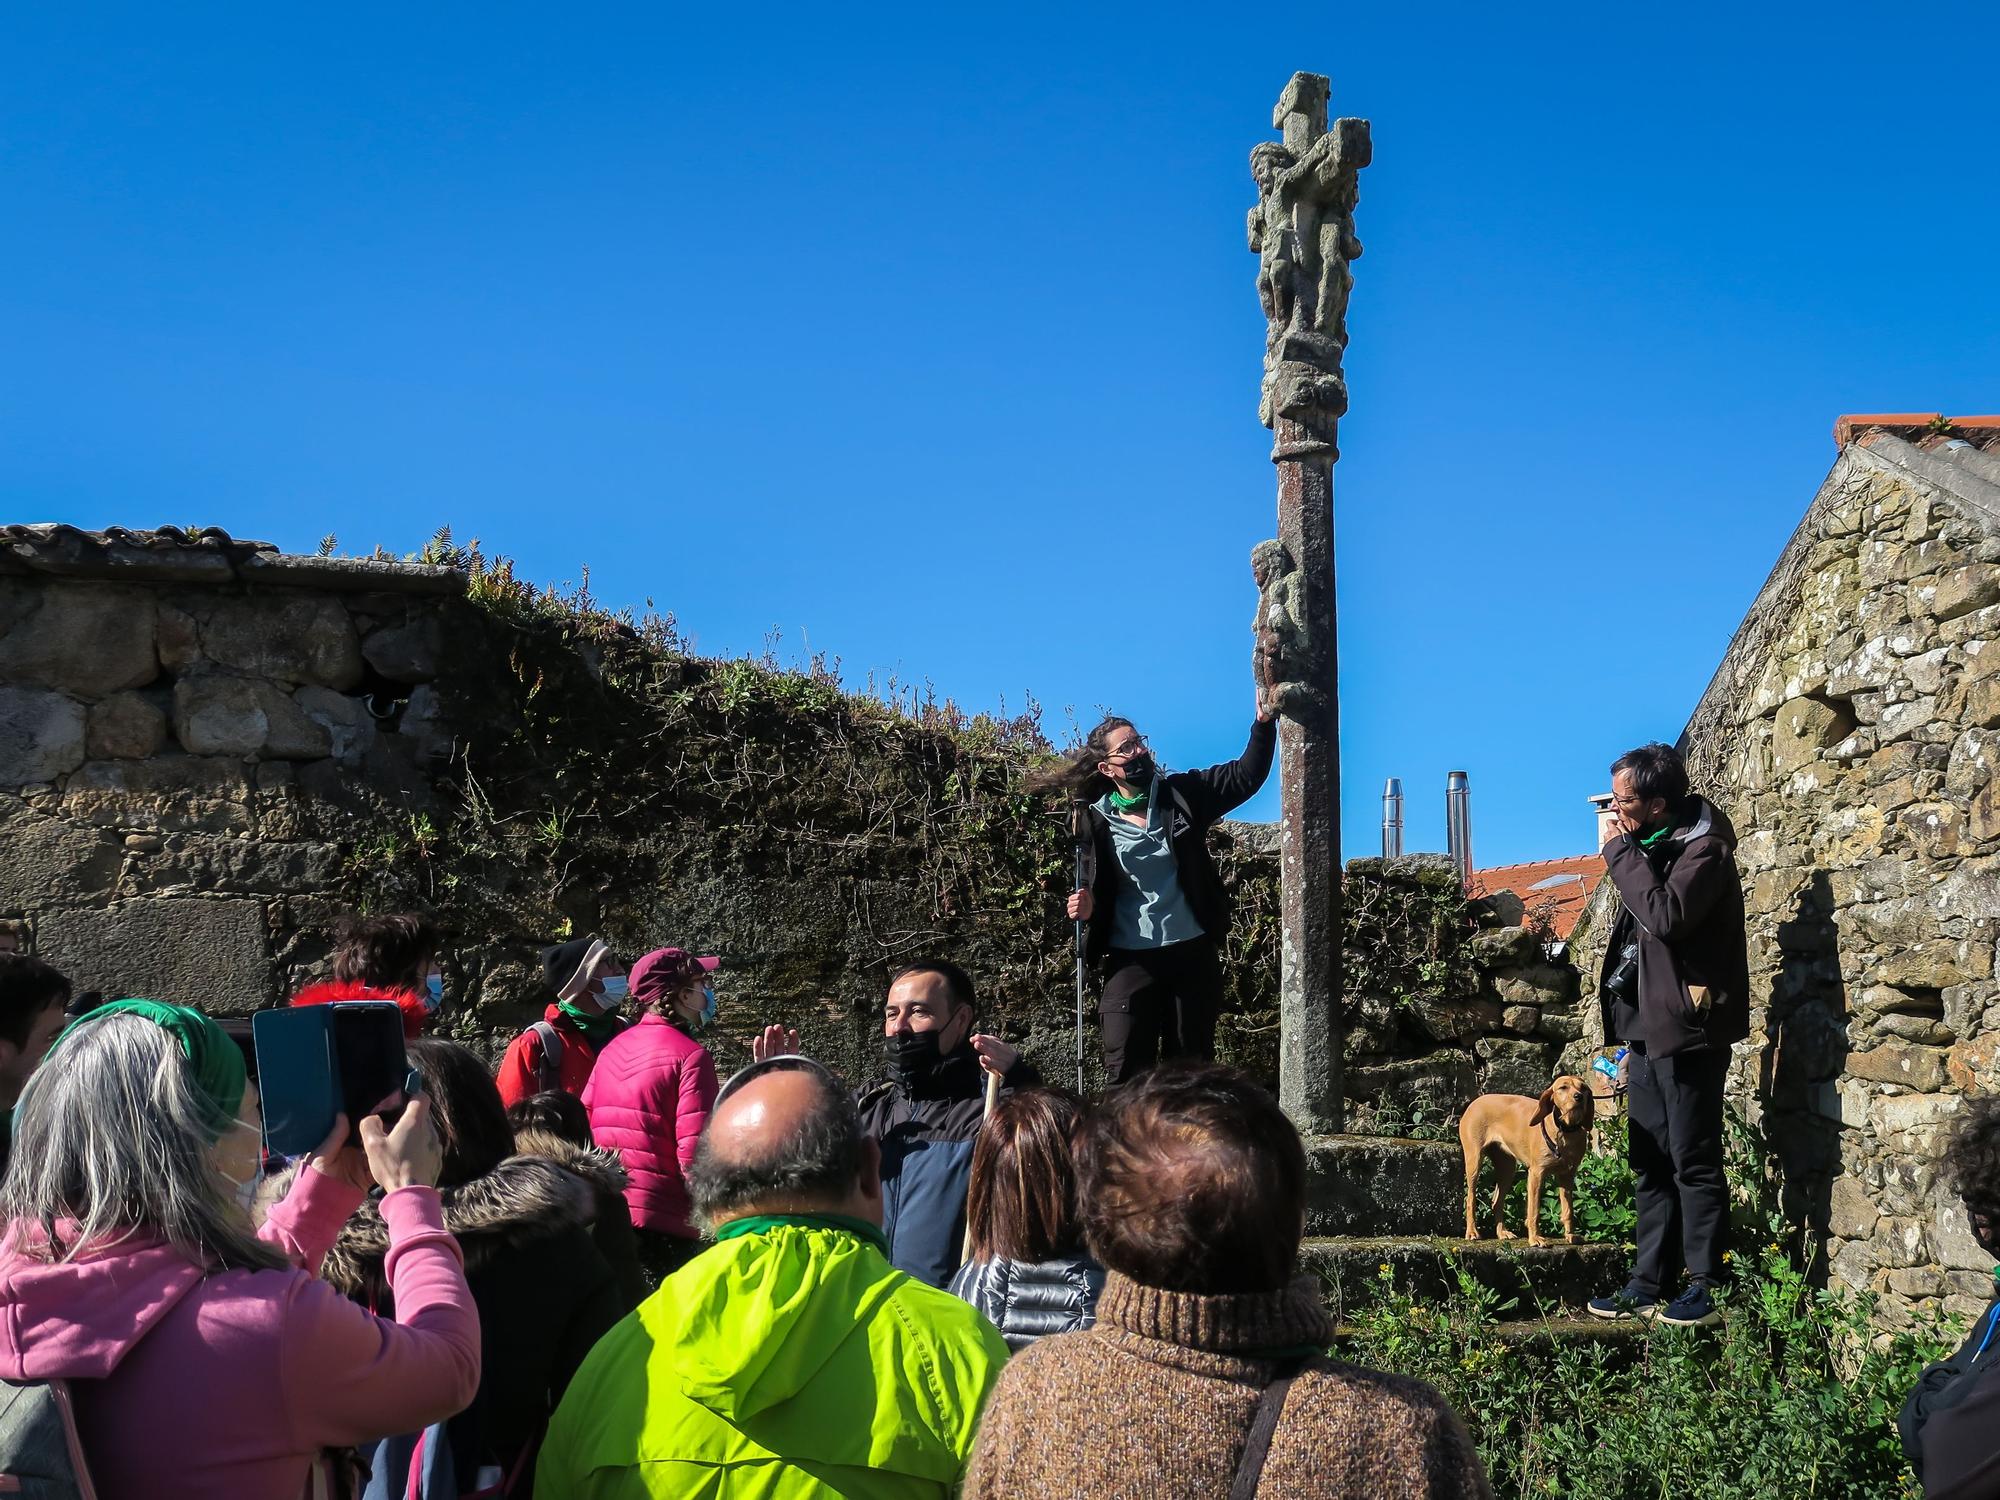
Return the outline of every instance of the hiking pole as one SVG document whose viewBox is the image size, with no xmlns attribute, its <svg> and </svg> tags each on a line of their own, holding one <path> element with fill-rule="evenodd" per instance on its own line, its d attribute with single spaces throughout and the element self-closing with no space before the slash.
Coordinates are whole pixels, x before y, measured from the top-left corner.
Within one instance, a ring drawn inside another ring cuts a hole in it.
<svg viewBox="0 0 2000 1500">
<path fill-rule="evenodd" d="M 1076 1001 L 1075 1020 L 1075 1054 L 1076 1088 L 1079 1095 L 1084 1093 L 1085 1018 L 1086 994 L 1086 923 L 1079 917 L 1074 924 Z M 1091 889 L 1091 866 L 1094 861 L 1086 804 L 1080 799 L 1073 803 L 1071 828 L 1074 850 L 1074 890 Z"/>
</svg>

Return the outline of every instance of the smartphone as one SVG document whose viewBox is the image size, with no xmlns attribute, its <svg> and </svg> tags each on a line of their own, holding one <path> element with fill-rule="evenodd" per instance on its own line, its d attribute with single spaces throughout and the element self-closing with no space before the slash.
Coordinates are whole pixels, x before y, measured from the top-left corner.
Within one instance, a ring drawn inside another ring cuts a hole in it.
<svg viewBox="0 0 2000 1500">
<path fill-rule="evenodd" d="M 349 1144 L 359 1145 L 359 1121 L 369 1113 L 382 1113 L 389 1124 L 400 1114 L 400 1101 L 390 1110 L 377 1110 L 384 1100 L 402 1094 L 410 1070 L 405 1051 L 401 1010 L 391 1002 L 358 1001 L 257 1012 L 252 1024 L 267 1153 L 292 1157 L 313 1151 L 324 1141 L 337 1115 L 345 1111 L 350 1123 Z"/>
</svg>

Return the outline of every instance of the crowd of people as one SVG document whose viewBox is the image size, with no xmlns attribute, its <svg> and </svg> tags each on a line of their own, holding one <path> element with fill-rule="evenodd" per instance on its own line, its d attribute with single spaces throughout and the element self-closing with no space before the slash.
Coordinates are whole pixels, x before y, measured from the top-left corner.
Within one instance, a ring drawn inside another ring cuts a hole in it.
<svg viewBox="0 0 2000 1500">
<path fill-rule="evenodd" d="M 885 1082 L 858 1089 L 798 1049 L 797 1032 L 771 1025 L 754 1037 L 752 1064 L 721 1083 L 701 1035 L 716 1017 L 715 958 L 659 948 L 630 964 L 596 938 L 547 950 L 548 1017 L 510 1044 L 496 1075 L 475 1052 L 427 1034 L 437 1010 L 437 931 L 417 916 L 351 921 L 337 942 L 333 974 L 294 1003 L 396 1002 L 414 1087 L 352 1133 L 344 1115 L 316 1150 L 287 1162 L 263 1152 L 255 1047 L 193 1006 L 139 998 L 73 1007 L 65 978 L 34 956 L 0 953 L 0 1084 L 14 1108 L 10 1159 L 0 1191 L 0 1377 L 67 1412 L 97 1496 L 269 1500 L 297 1496 L 812 1496 L 1219 1494 L 1261 1468 L 1264 1495 L 1482 1495 L 1486 1482 L 1463 1426 L 1432 1391 L 1330 1359 L 1331 1327 L 1313 1285 L 1294 1279 L 1304 1214 L 1304 1148 L 1273 1099 L 1244 1073 L 1197 1060 L 1146 1070 L 1093 1105 L 1044 1083 L 1015 1047 L 978 1031 L 975 981 L 950 960 L 921 960 L 892 975 L 882 1004 Z M 0 1473 L 23 1447 L 0 1415 Z"/>
<path fill-rule="evenodd" d="M 403 1089 L 293 1161 L 263 1149 L 256 1050 L 246 1029 L 174 999 L 73 997 L 66 977 L 33 955 L 0 951 L 0 1103 L 10 1111 L 0 1203 L 0 1478 L 86 1469 L 103 1500 L 713 1496 L 1442 1497 L 1491 1493 L 1461 1419 L 1425 1384 L 1339 1361 L 1318 1285 L 1298 1275 L 1308 1176 L 1301 1137 L 1262 1086 L 1210 1058 L 1226 900 L 1184 845 L 1269 770 L 1271 723 L 1262 718 L 1241 761 L 1165 778 L 1129 722 L 1101 725 L 1076 766 L 1095 779 L 1099 866 L 1070 903 L 1106 960 L 1108 1092 L 1095 1102 L 1047 1085 L 1017 1047 L 981 1030 L 975 979 L 949 959 L 915 961 L 890 976 L 881 1006 L 883 1082 L 855 1087 L 774 1023 L 753 1036 L 750 1065 L 721 1081 L 704 1037 L 717 1019 L 717 957 L 662 946 L 630 962 L 600 936 L 558 943 L 542 955 L 549 1004 L 497 1063 L 430 1034 L 445 997 L 438 929 L 418 915 L 357 917 L 339 930 L 327 979 L 299 991 L 294 1006 L 390 1001 L 411 1071 Z M 1605 973 L 1606 1036 L 1625 1037 L 1645 1066 L 1630 1078 L 1641 1231 L 1632 1283 L 1591 1309 L 1610 1318 L 1656 1313 L 1684 1269 L 1677 1308 L 1712 1315 L 1723 1228 L 1711 1164 L 1722 1064 L 1742 1023 L 1741 913 L 1726 822 L 1688 789 L 1678 757 L 1656 745 L 1620 759 L 1608 865 L 1624 902 Z M 1999 1305 L 1963 1350 L 1927 1373 L 1903 1415 L 1904 1441 L 1934 1494 L 2000 1494 L 2000 1458 L 1982 1424 L 2000 1397 L 1987 1357 Z M 1948 1161 L 1976 1236 L 2000 1256 L 2000 1105 L 1971 1110 Z"/>
</svg>

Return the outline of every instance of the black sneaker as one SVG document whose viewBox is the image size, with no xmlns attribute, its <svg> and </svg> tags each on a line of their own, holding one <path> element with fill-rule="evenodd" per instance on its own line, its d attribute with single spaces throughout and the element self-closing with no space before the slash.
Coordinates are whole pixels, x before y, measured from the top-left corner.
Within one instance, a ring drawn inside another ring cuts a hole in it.
<svg viewBox="0 0 2000 1500">
<path fill-rule="evenodd" d="M 1715 1305 L 1709 1287 L 1705 1282 L 1694 1281 L 1677 1297 L 1657 1313 L 1658 1321 L 1675 1326 L 1689 1327 L 1706 1326 L 1720 1321 L 1722 1315 Z"/>
<path fill-rule="evenodd" d="M 1588 1313 L 1597 1318 L 1614 1321 L 1644 1318 L 1652 1315 L 1660 1306 L 1658 1297 L 1639 1288 L 1635 1282 L 1628 1285 L 1613 1295 L 1591 1299 L 1585 1306 Z"/>
</svg>

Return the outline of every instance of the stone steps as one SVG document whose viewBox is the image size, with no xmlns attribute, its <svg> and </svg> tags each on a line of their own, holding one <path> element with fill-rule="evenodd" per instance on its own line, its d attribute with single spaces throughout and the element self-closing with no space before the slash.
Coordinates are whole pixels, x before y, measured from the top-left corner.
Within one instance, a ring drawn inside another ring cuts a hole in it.
<svg viewBox="0 0 2000 1500">
<path fill-rule="evenodd" d="M 1585 1316 L 1556 1316 L 1495 1323 L 1493 1335 L 1517 1351 L 1545 1351 L 1560 1347 L 1602 1345 L 1608 1366 L 1621 1368 L 1636 1360 L 1644 1351 L 1651 1327 L 1637 1322 L 1609 1322 Z M 1352 1324 L 1337 1324 L 1331 1346 L 1337 1354 L 1353 1351 L 1359 1332 Z"/>
<path fill-rule="evenodd" d="M 1441 1301 L 1457 1288 L 1460 1272 L 1512 1305 L 1497 1315 L 1504 1320 L 1527 1320 L 1579 1310 L 1585 1301 L 1622 1285 L 1630 1254 L 1623 1246 L 1602 1244 L 1528 1246 L 1523 1240 L 1467 1240 L 1438 1237 L 1310 1237 L 1301 1248 L 1301 1268 L 1318 1276 L 1325 1287 L 1329 1307 L 1337 1319 L 1379 1285 L 1384 1265 L 1393 1290 L 1423 1302 Z"/>
<path fill-rule="evenodd" d="M 1624 1284 L 1631 1251 L 1620 1245 L 1590 1244 L 1528 1246 L 1525 1240 L 1465 1240 L 1462 1158 L 1458 1142 L 1343 1135 L 1308 1138 L 1307 1238 L 1301 1250 L 1301 1267 L 1320 1278 L 1335 1321 L 1343 1324 L 1379 1284 L 1385 1265 L 1390 1288 L 1423 1304 L 1440 1303 L 1457 1290 L 1461 1273 L 1499 1298 L 1495 1329 L 1502 1337 L 1526 1345 L 1602 1343 L 1621 1351 L 1643 1347 L 1643 1326 L 1591 1319 L 1582 1304 Z"/>
<path fill-rule="evenodd" d="M 1305 1139 L 1308 1170 L 1306 1233 L 1313 1237 L 1370 1237 L 1388 1234 L 1425 1237 L 1455 1235 L 1464 1228 L 1462 1161 L 1459 1143 L 1367 1136 L 1312 1136 Z"/>
</svg>

